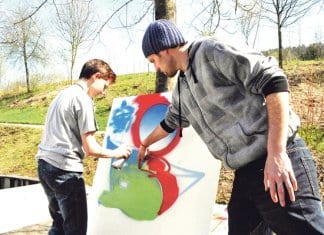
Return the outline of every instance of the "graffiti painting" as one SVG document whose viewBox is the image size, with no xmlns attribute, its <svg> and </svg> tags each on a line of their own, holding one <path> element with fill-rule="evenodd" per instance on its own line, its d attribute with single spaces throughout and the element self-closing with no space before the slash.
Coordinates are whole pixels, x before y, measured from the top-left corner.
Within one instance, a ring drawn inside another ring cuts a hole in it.
<svg viewBox="0 0 324 235">
<path fill-rule="evenodd" d="M 183 130 L 183 137 L 179 138 L 179 130 L 176 130 L 167 137 L 150 146 L 150 154 L 147 159 L 139 168 L 137 161 L 138 148 L 142 140 L 162 121 L 169 106 L 170 93 L 163 93 L 114 99 L 107 125 L 104 142 L 106 148 L 114 149 L 124 144 L 132 146 L 132 153 L 129 159 L 119 168 L 113 167 L 115 160 L 100 159 L 94 181 L 91 195 L 89 226 L 89 234 L 147 234 L 152 234 L 154 229 L 154 234 L 179 234 L 179 227 L 189 215 L 185 212 L 191 209 L 193 218 L 199 218 L 194 208 L 198 206 L 190 204 L 206 204 L 207 202 L 198 200 L 200 191 L 202 200 L 206 197 L 210 198 L 208 205 L 205 209 L 199 208 L 205 212 L 201 220 L 203 225 L 195 225 L 201 232 L 202 226 L 207 227 L 207 232 L 213 205 L 213 198 L 216 194 L 218 175 L 220 163 L 213 158 L 199 138 L 190 127 Z M 184 213 L 176 224 L 173 217 L 172 226 L 168 224 L 168 218 Z M 183 205 L 189 198 L 193 199 L 189 205 Z M 203 194 L 201 191 L 203 187 L 208 187 Z M 191 231 L 187 234 L 195 234 L 186 222 Z M 212 180 L 216 181 L 209 185 L 206 183 Z M 127 223 L 128 227 L 119 223 Z M 183 227 L 181 233 L 187 230 Z"/>
</svg>

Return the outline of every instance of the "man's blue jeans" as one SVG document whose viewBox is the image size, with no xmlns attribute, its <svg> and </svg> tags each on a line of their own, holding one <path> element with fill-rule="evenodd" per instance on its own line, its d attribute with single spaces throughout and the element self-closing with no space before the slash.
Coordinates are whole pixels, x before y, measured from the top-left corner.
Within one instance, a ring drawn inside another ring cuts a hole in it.
<svg viewBox="0 0 324 235">
<path fill-rule="evenodd" d="M 81 172 L 73 172 L 65 171 L 55 167 L 43 160 L 38 160 L 38 176 L 46 194 L 49 202 L 49 211 L 53 221 L 52 226 L 48 234 L 51 235 L 86 235 L 87 227 L 87 204 L 84 179 Z"/>
<path fill-rule="evenodd" d="M 228 206 L 229 218 L 229 235 L 239 234 L 242 235 L 249 234 L 259 225 L 263 223 L 270 228 L 278 235 L 309 235 L 324 234 L 324 217 L 315 165 L 310 152 L 301 138 L 298 137 L 287 145 L 287 151 L 292 164 L 296 179 L 297 179 L 298 189 L 295 193 L 296 200 L 293 204 L 290 201 L 286 190 L 286 207 L 281 207 L 279 203 L 274 203 L 271 199 L 269 192 L 265 192 L 263 183 L 264 173 L 265 158 L 254 162 L 235 172 L 235 176 L 231 198 Z"/>
</svg>

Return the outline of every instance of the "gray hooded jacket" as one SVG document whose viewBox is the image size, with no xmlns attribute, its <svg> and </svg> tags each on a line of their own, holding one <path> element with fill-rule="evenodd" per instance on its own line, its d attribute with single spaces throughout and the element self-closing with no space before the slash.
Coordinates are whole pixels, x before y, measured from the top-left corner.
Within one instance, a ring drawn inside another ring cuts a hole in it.
<svg viewBox="0 0 324 235">
<path fill-rule="evenodd" d="M 177 87 L 172 94 L 172 103 L 163 122 L 170 128 L 174 129 L 191 125 L 203 140 L 214 157 L 223 161 L 228 168 L 237 169 L 259 158 L 266 156 L 268 127 L 267 110 L 264 96 L 262 90 L 269 81 L 277 76 L 286 78 L 283 72 L 278 66 L 277 61 L 271 57 L 266 57 L 259 53 L 248 49 L 237 49 L 232 46 L 222 43 L 213 38 L 203 40 L 192 43 L 189 53 L 189 65 L 183 76 L 179 77 Z M 299 118 L 290 109 L 289 116 L 289 131 L 287 139 L 295 134 L 300 124 Z"/>
</svg>

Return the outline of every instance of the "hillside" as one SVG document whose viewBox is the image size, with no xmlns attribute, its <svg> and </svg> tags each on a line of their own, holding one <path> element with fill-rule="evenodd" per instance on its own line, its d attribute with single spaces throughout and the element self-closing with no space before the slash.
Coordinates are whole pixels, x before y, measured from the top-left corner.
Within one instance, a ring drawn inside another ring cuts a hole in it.
<svg viewBox="0 0 324 235">
<path fill-rule="evenodd" d="M 0 92 L 0 122 L 35 124 L 43 125 L 48 107 L 52 100 L 60 90 L 70 85 L 70 82 L 65 81 L 55 82 L 47 84 L 41 84 L 34 87 L 31 93 L 27 93 L 20 86 L 13 90 Z M 108 117 L 113 98 L 118 97 L 131 96 L 141 94 L 148 94 L 154 92 L 155 82 L 155 73 L 144 73 L 142 74 L 135 74 L 118 76 L 116 83 L 109 87 L 109 89 L 105 94 L 95 98 L 96 112 L 96 117 L 100 130 L 104 130 L 106 125 L 107 117 Z"/>
<path fill-rule="evenodd" d="M 319 177 L 321 183 L 322 197 L 324 190 L 324 174 L 322 169 L 324 169 L 324 129 L 323 112 L 324 90 L 323 86 L 324 76 L 324 61 L 313 61 L 311 62 L 297 62 L 286 65 L 285 70 L 288 76 L 290 83 L 291 92 L 290 94 L 292 105 L 301 118 L 303 127 L 300 132 L 310 147 L 316 160 Z M 0 174 L 10 174 L 36 177 L 36 166 L 34 158 L 40 139 L 41 133 L 41 129 L 6 126 L 0 125 L 0 153 L 1 157 L 0 166 Z M 43 124 L 48 105 L 58 91 L 69 84 L 62 82 L 60 83 L 48 84 L 35 87 L 32 93 L 28 94 L 23 91 L 10 91 L 0 93 L 0 122 L 24 123 L 33 124 Z M 154 74 L 135 74 L 131 75 L 120 76 L 115 84 L 110 88 L 105 96 L 98 97 L 95 101 L 96 105 L 96 115 L 101 131 L 105 129 L 107 118 L 109 114 L 111 103 L 114 97 L 129 96 L 133 95 L 154 93 Z M 228 203 L 233 176 L 233 172 L 222 168 L 220 178 L 217 197 L 217 202 L 222 203 Z M 86 158 L 85 165 L 85 177 L 87 184 L 91 185 L 97 162 L 94 158 Z M 96 136 L 102 140 L 104 136 L 100 133 Z"/>
</svg>

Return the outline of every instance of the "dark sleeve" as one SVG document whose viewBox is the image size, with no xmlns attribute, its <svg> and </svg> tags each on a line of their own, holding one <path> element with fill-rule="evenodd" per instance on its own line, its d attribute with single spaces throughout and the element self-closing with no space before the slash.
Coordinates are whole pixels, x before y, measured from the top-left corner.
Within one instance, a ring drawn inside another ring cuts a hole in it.
<svg viewBox="0 0 324 235">
<path fill-rule="evenodd" d="M 166 132 L 171 133 L 175 130 L 171 128 L 166 124 L 165 120 L 162 120 L 160 123 L 160 125 L 162 128 L 162 130 L 163 128 Z"/>
<path fill-rule="evenodd" d="M 264 87 L 262 91 L 262 92 L 265 97 L 270 94 L 272 93 L 281 92 L 289 92 L 289 87 L 287 79 L 284 77 L 279 76 L 270 80 Z"/>
</svg>

